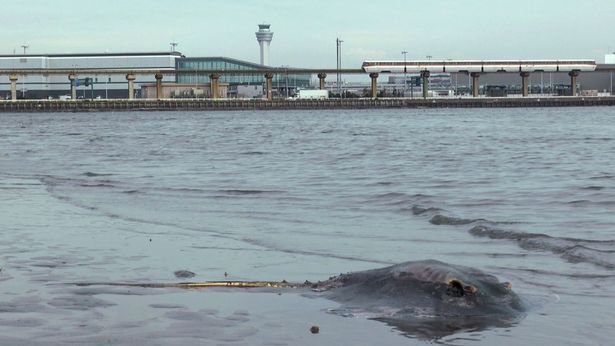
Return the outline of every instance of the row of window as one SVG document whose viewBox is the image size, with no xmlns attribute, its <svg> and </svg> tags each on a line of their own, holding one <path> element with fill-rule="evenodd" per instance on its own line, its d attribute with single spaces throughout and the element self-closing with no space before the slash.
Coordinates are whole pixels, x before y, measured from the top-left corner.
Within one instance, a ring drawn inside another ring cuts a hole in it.
<svg viewBox="0 0 615 346">
<path fill-rule="evenodd" d="M 177 69 L 184 70 L 203 70 L 207 69 L 214 70 L 223 70 L 221 69 L 230 70 L 247 70 L 254 69 L 254 67 L 247 66 L 229 62 L 225 61 L 215 60 L 217 61 L 177 61 Z"/>
<path fill-rule="evenodd" d="M 219 80 L 221 83 L 238 84 L 251 84 L 256 85 L 263 84 L 265 80 L 264 76 L 260 75 L 221 75 Z M 288 75 L 288 79 L 286 75 L 274 75 L 273 80 L 273 85 L 289 85 L 302 87 L 306 87 L 310 85 L 310 75 Z M 207 84 L 211 82 L 209 76 L 201 75 L 182 74 L 177 76 L 177 82 L 181 84 Z"/>
</svg>

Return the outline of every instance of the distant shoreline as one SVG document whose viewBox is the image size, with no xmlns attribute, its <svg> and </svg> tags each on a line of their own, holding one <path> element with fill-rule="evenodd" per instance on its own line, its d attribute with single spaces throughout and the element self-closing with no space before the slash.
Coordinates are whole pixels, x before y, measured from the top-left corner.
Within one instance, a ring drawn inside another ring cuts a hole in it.
<svg viewBox="0 0 615 346">
<path fill-rule="evenodd" d="M 91 112 L 124 111 L 212 111 L 239 110 L 285 110 L 304 109 L 308 110 L 353 109 L 421 108 L 507 108 L 564 107 L 615 106 L 615 96 L 601 96 L 597 97 L 555 97 L 497 98 L 443 98 L 411 99 L 393 98 L 365 99 L 289 100 L 276 100 L 272 101 L 262 100 L 221 99 L 217 100 L 209 99 L 167 99 L 157 100 L 145 99 L 127 100 L 123 99 L 103 100 L 65 100 L 32 100 L 0 101 L 0 113 L 19 112 Z"/>
</svg>

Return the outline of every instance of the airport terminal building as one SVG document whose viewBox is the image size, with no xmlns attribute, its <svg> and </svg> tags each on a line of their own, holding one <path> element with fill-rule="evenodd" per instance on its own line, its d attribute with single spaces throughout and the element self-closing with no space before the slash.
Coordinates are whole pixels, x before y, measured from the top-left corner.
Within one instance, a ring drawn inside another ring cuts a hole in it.
<svg viewBox="0 0 615 346">
<path fill-rule="evenodd" d="M 78 79 L 92 78 L 93 86 L 77 86 L 78 97 L 89 98 L 128 98 L 127 80 L 125 74 L 80 74 L 78 70 L 91 69 L 109 69 L 137 71 L 141 69 L 156 69 L 172 71 L 176 70 L 186 72 L 177 74 L 173 73 L 163 74 L 164 85 L 177 84 L 196 89 L 208 89 L 210 82 L 209 75 L 199 71 L 216 70 L 242 70 L 261 69 L 266 66 L 226 57 L 197 57 L 187 58 L 179 52 L 139 52 L 133 53 L 70 54 L 18 55 L 0 55 L 0 70 L 54 69 L 73 70 Z M 37 99 L 56 98 L 70 94 L 70 82 L 67 75 L 53 74 L 30 74 L 26 75 L 17 75 L 17 98 L 22 99 Z M 228 85 L 227 92 L 221 97 L 262 97 L 262 89 L 265 79 L 263 75 L 223 75 L 219 78 L 221 83 Z M 294 94 L 297 89 L 310 87 L 311 75 L 276 74 L 273 80 L 273 88 L 280 94 Z M 141 74 L 137 73 L 135 83 L 136 98 L 141 97 L 141 86 L 150 86 L 156 82 L 153 74 Z M 8 75 L 0 75 L 0 99 L 10 99 L 10 83 Z"/>
<path fill-rule="evenodd" d="M 173 70 L 176 65 L 176 60 L 184 56 L 178 52 L 146 52 L 144 53 L 113 53 L 91 54 L 59 54 L 37 55 L 0 55 L 0 70 L 47 69 L 65 69 L 74 70 L 78 78 L 92 78 L 93 82 L 92 87 L 79 86 L 77 93 L 81 98 L 84 94 L 88 98 L 92 96 L 104 98 L 127 98 L 128 94 L 127 81 L 124 74 L 99 74 L 87 75 L 79 74 L 79 69 L 124 69 L 129 70 L 150 69 Z M 67 75 L 44 74 L 22 76 L 18 75 L 17 89 L 18 98 L 25 99 L 35 99 L 54 98 L 70 94 L 70 82 Z M 2 75 L 0 79 L 0 98 L 10 98 L 10 82 L 8 76 Z M 140 84 L 156 82 L 154 75 L 144 74 L 136 74 L 135 87 L 138 93 L 140 88 Z M 175 81 L 174 74 L 165 74 L 163 80 L 168 81 Z"/>
<path fill-rule="evenodd" d="M 176 70 L 183 73 L 177 73 L 176 83 L 180 84 L 191 85 L 209 85 L 210 81 L 209 75 L 199 71 L 216 70 L 247 70 L 262 69 L 268 67 L 258 64 L 226 57 L 183 57 L 176 60 Z M 221 83 L 228 84 L 228 93 L 227 97 L 247 97 L 242 90 L 253 89 L 262 90 L 261 86 L 265 83 L 265 79 L 264 75 L 240 75 L 222 74 L 219 80 Z M 275 74 L 273 78 L 273 90 L 279 94 L 284 95 L 287 91 L 291 96 L 300 88 L 308 88 L 311 84 L 311 75 L 279 74 Z"/>
</svg>

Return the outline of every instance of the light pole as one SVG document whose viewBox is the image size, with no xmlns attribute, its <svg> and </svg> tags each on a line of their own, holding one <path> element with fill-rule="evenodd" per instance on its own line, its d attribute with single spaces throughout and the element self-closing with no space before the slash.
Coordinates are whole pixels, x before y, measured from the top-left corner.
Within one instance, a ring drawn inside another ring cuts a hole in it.
<svg viewBox="0 0 615 346">
<path fill-rule="evenodd" d="M 403 95 L 405 98 L 405 94 L 407 89 L 407 51 L 402 51 L 401 53 L 404 57 L 404 84 Z"/>
<path fill-rule="evenodd" d="M 25 85 L 25 80 L 26 76 L 24 75 L 22 79 L 22 98 L 25 99 L 25 92 L 26 94 Z M 25 57 L 26 53 L 26 52 L 30 45 L 24 44 L 20 46 L 23 48 L 23 54 Z"/>
<path fill-rule="evenodd" d="M 175 52 L 176 50 L 176 46 L 177 48 L 178 44 L 177 42 L 171 42 L 170 44 L 171 48 L 171 52 Z"/>
<path fill-rule="evenodd" d="M 342 97 L 341 88 L 341 78 L 340 71 L 342 63 L 341 60 L 341 45 L 344 41 L 338 38 L 336 39 L 337 51 L 337 85 L 338 93 L 340 98 Z"/>
</svg>

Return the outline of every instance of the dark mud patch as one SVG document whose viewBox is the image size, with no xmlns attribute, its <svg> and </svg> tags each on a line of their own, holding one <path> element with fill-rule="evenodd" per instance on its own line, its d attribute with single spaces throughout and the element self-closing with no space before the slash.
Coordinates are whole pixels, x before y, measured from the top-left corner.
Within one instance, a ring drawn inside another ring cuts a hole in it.
<svg viewBox="0 0 615 346">
<path fill-rule="evenodd" d="M 191 278 L 195 277 L 197 275 L 193 272 L 188 270 L 177 270 L 179 271 L 175 271 L 174 274 L 176 278 L 184 279 Z"/>
</svg>

